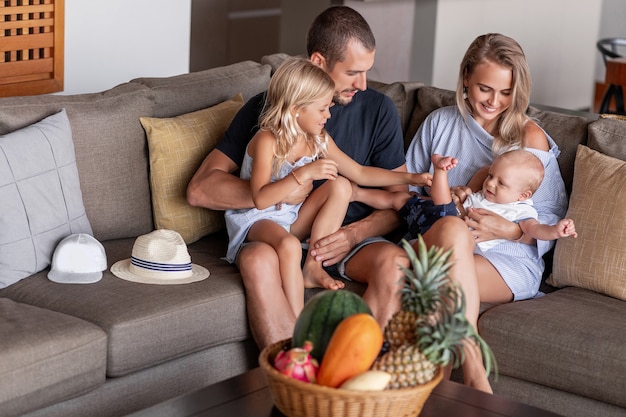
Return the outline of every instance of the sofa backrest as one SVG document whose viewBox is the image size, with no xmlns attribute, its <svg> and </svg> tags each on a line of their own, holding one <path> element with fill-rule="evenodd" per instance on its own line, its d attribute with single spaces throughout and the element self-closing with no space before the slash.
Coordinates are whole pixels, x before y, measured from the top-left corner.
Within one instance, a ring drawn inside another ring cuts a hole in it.
<svg viewBox="0 0 626 417">
<path fill-rule="evenodd" d="M 147 150 L 144 132 L 138 118 L 152 112 L 154 100 L 149 89 L 142 85 L 123 84 L 102 93 L 71 95 L 52 95 L 17 97 L 0 99 L 0 134 L 4 134 L 36 122 L 65 108 L 70 122 L 84 205 L 95 236 L 100 240 L 134 236 L 151 231 L 152 218 L 148 182 Z"/>
<path fill-rule="evenodd" d="M 171 117 L 191 112 L 212 106 L 230 99 L 239 93 L 243 94 L 244 102 L 253 96 L 267 89 L 270 77 L 271 66 L 250 61 L 244 61 L 230 65 L 171 77 L 153 78 L 137 78 L 130 82 L 148 86 L 153 91 L 155 104 L 152 117 L 160 118 Z"/>
<path fill-rule="evenodd" d="M 156 78 L 140 78 L 100 93 L 72 95 L 49 95 L 0 98 L 0 134 L 5 134 L 39 121 L 65 108 L 70 121 L 84 205 L 95 237 L 102 241 L 119 238 L 134 237 L 154 230 L 149 177 L 149 161 L 146 134 L 140 122 L 140 117 L 170 117 L 205 108 L 229 99 L 241 92 L 245 99 L 266 89 L 269 82 L 270 66 L 248 61 L 224 67 L 170 77 Z"/>
</svg>

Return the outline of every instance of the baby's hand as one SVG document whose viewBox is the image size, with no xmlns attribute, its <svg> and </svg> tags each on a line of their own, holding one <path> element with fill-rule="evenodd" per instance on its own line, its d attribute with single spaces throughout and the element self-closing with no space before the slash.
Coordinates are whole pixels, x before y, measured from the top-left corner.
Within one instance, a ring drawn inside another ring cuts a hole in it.
<svg viewBox="0 0 626 417">
<path fill-rule="evenodd" d="M 577 233 L 575 229 L 575 225 L 572 219 L 564 219 L 560 220 L 557 224 L 557 230 L 559 234 L 559 237 L 565 237 L 572 236 L 575 238 L 577 237 Z"/>
<path fill-rule="evenodd" d="M 414 173 L 413 175 L 412 173 L 413 180 L 410 185 L 425 187 L 430 187 L 432 184 L 432 174 L 430 173 Z"/>
</svg>

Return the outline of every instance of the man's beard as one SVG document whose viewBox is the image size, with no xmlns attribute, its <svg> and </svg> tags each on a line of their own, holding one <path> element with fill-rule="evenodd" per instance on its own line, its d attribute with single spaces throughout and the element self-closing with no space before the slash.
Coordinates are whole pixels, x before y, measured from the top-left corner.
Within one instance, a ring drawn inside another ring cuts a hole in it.
<svg viewBox="0 0 626 417">
<path fill-rule="evenodd" d="M 340 94 L 335 94 L 337 95 L 334 95 L 332 100 L 334 104 L 340 106 L 344 106 L 348 104 L 352 101 L 352 98 L 348 99 L 345 99 L 340 96 Z"/>
</svg>

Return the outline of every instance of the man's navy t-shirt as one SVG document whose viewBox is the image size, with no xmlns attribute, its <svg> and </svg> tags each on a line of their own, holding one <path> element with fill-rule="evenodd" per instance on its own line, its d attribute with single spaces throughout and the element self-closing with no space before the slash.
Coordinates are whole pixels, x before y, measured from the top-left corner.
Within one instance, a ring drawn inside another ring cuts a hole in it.
<svg viewBox="0 0 626 417">
<path fill-rule="evenodd" d="M 374 90 L 368 89 L 357 93 L 349 104 L 344 106 L 336 105 L 330 108 L 331 118 L 327 121 L 325 128 L 340 149 L 357 162 L 362 165 L 393 169 L 400 167 L 405 163 L 403 139 L 399 118 L 392 102 L 387 96 Z M 263 107 L 265 94 L 260 93 L 249 100 L 237 114 L 226 132 L 223 140 L 216 147 L 240 167 L 247 145 L 258 129 L 258 119 Z M 351 203 L 344 220 L 346 224 L 362 219 L 371 213 L 372 209 L 362 203 Z"/>
</svg>

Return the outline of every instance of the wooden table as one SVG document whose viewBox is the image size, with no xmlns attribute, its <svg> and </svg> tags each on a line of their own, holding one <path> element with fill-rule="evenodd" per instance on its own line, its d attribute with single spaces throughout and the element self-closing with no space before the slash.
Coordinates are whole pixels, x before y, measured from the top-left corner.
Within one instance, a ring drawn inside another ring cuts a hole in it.
<svg viewBox="0 0 626 417">
<path fill-rule="evenodd" d="M 243 374 L 177 398 L 165 402 L 133 414 L 132 417 L 185 417 L 189 416 L 222 417 L 285 417 L 282 413 L 274 407 L 271 393 L 268 387 L 266 378 L 260 367 Z M 431 394 L 419 417 L 559 417 L 559 415 L 497 396 L 486 394 L 460 384 L 445 380 Z"/>
</svg>

